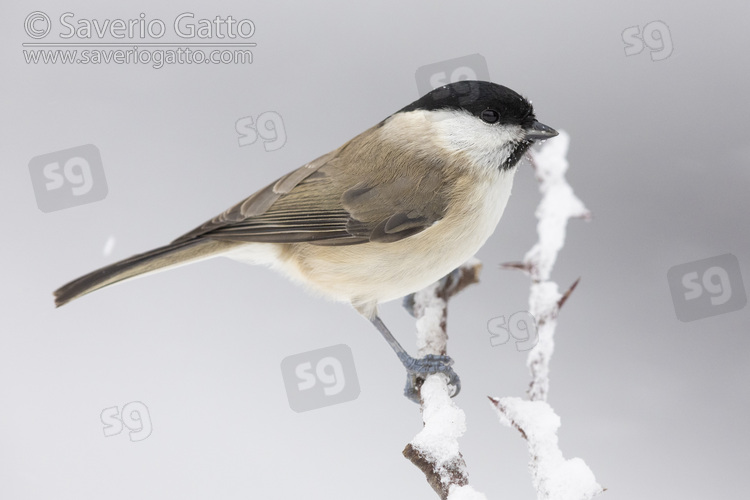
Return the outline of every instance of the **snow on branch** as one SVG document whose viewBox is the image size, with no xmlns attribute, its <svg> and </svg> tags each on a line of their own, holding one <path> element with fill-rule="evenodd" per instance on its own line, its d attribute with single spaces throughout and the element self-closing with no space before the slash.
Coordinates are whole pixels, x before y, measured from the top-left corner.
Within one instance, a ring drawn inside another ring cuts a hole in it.
<svg viewBox="0 0 750 500">
<path fill-rule="evenodd" d="M 549 363 L 554 350 L 554 337 L 559 311 L 577 285 L 578 279 L 561 295 L 557 284 L 549 279 L 558 254 L 564 244 L 568 220 L 572 218 L 590 219 L 590 213 L 564 178 L 569 164 L 566 158 L 570 139 L 566 133 L 560 132 L 559 137 L 546 142 L 541 150 L 530 152 L 542 198 L 536 212 L 538 220 L 537 229 L 539 240 L 526 254 L 522 263 L 507 264 L 502 267 L 525 270 L 531 277 L 529 304 L 530 314 L 537 320 L 538 344 L 529 352 L 527 363 L 532 375 L 532 381 L 528 390 L 529 402 L 518 398 L 489 398 L 503 424 L 517 429 L 528 443 L 531 460 L 530 466 L 533 482 L 539 500 L 587 500 L 603 491 L 588 466 L 579 458 L 565 460 L 558 446 L 557 430 L 560 426 L 560 419 L 546 401 L 549 389 Z"/>
<path fill-rule="evenodd" d="M 559 137 L 546 143 L 540 151 L 530 153 L 543 198 L 537 210 L 539 242 L 526 254 L 523 262 L 503 266 L 525 270 L 532 280 L 529 302 L 530 312 L 536 320 L 539 339 L 538 344 L 530 351 L 527 363 L 533 379 L 528 392 L 529 400 L 517 398 L 489 398 L 503 425 L 516 428 L 527 441 L 531 457 L 530 469 L 539 500 L 587 500 L 603 491 L 591 471 L 580 458 L 565 460 L 558 446 L 557 432 L 560 426 L 560 419 L 546 402 L 549 385 L 549 363 L 554 347 L 553 339 L 559 311 L 579 282 L 573 283 L 565 293 L 559 293 L 557 284 L 549 279 L 558 254 L 564 245 L 567 222 L 571 217 L 589 218 L 590 214 L 564 178 L 568 165 L 566 158 L 569 142 L 569 136 L 562 131 Z M 418 388 L 424 427 L 404 449 L 403 454 L 424 473 L 429 483 L 442 500 L 486 500 L 485 495 L 476 491 L 469 485 L 465 462 L 459 450 L 458 439 L 466 432 L 465 413 L 451 401 L 452 389 L 446 374 L 438 373 L 426 377 Z M 438 282 L 408 297 L 403 305 L 417 318 L 417 341 L 420 357 L 428 355 L 446 355 L 447 347 L 446 321 L 448 300 L 465 287 L 476 282 L 481 265 L 477 260 L 472 260 Z"/>
<path fill-rule="evenodd" d="M 568 167 L 567 154 L 570 138 L 566 133 L 561 131 L 559 137 L 546 142 L 540 151 L 530 151 L 531 158 L 542 196 L 536 212 L 538 221 L 537 228 L 539 240 L 526 254 L 522 263 L 503 264 L 504 268 L 522 269 L 529 274 L 532 280 L 529 301 L 529 312 L 537 320 L 538 344 L 529 352 L 527 363 L 532 374 L 532 380 L 528 393 L 531 400 L 546 400 L 549 384 L 549 362 L 554 349 L 554 334 L 559 310 L 577 285 L 578 281 L 574 282 L 566 292 L 561 294 L 556 283 L 550 280 L 550 274 L 558 255 L 564 244 L 567 224 L 570 218 L 590 218 L 590 213 L 576 196 L 564 177 Z"/>
<path fill-rule="evenodd" d="M 459 450 L 458 439 L 466 432 L 465 413 L 451 400 L 452 392 L 448 377 L 440 372 L 426 377 L 419 390 L 424 427 L 404 449 L 403 454 L 424 473 L 429 484 L 442 500 L 486 500 L 485 495 L 477 492 L 469 485 L 465 462 Z M 482 264 L 474 258 L 438 282 L 408 297 L 404 304 L 417 319 L 417 341 L 420 357 L 428 355 L 445 355 L 447 347 L 447 302 L 454 295 L 470 284 L 478 282 L 478 274 Z"/>
<path fill-rule="evenodd" d="M 527 441 L 532 459 L 530 466 L 533 484 L 537 492 L 539 500 L 577 500 L 590 499 L 604 490 L 597 482 L 591 470 L 580 458 L 565 460 L 558 446 L 557 430 L 560 426 L 560 419 L 549 405 L 543 401 L 528 401 L 517 398 L 509 397 L 500 399 L 490 398 L 492 405 L 496 409 L 501 422 L 506 426 L 516 428 Z"/>
</svg>

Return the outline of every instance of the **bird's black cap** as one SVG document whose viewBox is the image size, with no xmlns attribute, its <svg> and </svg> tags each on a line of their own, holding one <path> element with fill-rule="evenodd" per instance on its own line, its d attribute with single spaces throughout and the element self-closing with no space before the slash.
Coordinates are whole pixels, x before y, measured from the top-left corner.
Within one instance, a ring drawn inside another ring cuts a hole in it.
<svg viewBox="0 0 750 500">
<path fill-rule="evenodd" d="M 443 109 L 465 110 L 478 117 L 483 112 L 489 109 L 496 110 L 499 114 L 498 123 L 520 125 L 525 128 L 531 127 L 536 121 L 531 103 L 519 94 L 508 88 L 491 82 L 481 81 L 462 81 L 438 87 L 399 111 L 404 112 L 419 110 L 433 111 Z"/>
</svg>

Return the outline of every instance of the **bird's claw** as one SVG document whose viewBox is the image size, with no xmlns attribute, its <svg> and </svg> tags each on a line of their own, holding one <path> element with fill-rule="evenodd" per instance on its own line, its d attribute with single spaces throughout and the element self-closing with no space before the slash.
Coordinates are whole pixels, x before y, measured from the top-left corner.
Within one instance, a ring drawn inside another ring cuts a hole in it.
<svg viewBox="0 0 750 500">
<path fill-rule="evenodd" d="M 445 374 L 449 379 L 449 384 L 454 390 L 450 397 L 455 397 L 460 391 L 461 386 L 460 379 L 451 367 L 453 360 L 448 356 L 431 354 L 419 359 L 406 355 L 399 355 L 400 358 L 407 371 L 407 379 L 404 394 L 408 399 L 416 403 L 420 403 L 420 389 L 422 384 L 428 375 L 439 373 Z"/>
</svg>

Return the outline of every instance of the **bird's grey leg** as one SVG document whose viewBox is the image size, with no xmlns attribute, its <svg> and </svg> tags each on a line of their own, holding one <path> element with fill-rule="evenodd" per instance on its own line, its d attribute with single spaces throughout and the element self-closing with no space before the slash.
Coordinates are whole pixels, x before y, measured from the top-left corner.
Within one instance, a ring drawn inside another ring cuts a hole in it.
<svg viewBox="0 0 750 500">
<path fill-rule="evenodd" d="M 428 355 L 419 359 L 414 358 L 409 355 L 395 338 L 379 317 L 376 315 L 370 320 L 395 352 L 407 371 L 407 380 L 404 395 L 409 399 L 419 404 L 419 392 L 418 387 L 427 375 L 438 373 L 443 373 L 449 377 L 449 384 L 455 387 L 455 391 L 452 396 L 457 395 L 460 391 L 460 380 L 458 376 L 451 367 L 453 360 L 448 356 L 442 355 Z"/>
</svg>

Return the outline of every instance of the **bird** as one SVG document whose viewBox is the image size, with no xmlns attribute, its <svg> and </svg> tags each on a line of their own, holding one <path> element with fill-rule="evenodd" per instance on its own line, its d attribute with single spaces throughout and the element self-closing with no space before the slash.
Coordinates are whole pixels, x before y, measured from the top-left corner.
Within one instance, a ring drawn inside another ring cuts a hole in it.
<svg viewBox="0 0 750 500">
<path fill-rule="evenodd" d="M 335 149 L 290 172 L 211 219 L 168 244 L 106 266 L 65 284 L 53 293 L 57 308 L 90 292 L 140 276 L 219 256 L 252 264 L 268 266 L 327 299 L 348 303 L 375 326 L 399 357 L 407 372 L 406 397 L 418 402 L 417 379 L 439 372 L 448 375 L 454 397 L 460 389 L 460 380 L 451 367 L 453 360 L 447 356 L 430 355 L 417 359 L 409 356 L 378 315 L 378 304 L 409 295 L 442 278 L 471 258 L 494 232 L 508 202 L 519 161 L 535 142 L 552 138 L 559 133 L 536 119 L 531 102 L 506 86 L 484 81 L 460 81 L 436 88 Z"/>
</svg>

